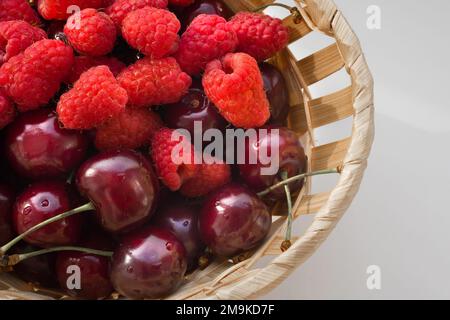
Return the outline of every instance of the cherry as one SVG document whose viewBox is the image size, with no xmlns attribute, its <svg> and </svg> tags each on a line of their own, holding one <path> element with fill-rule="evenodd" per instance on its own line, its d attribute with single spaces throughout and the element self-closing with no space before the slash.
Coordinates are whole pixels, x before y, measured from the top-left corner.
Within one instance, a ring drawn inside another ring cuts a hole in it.
<svg viewBox="0 0 450 320">
<path fill-rule="evenodd" d="M 140 154 L 131 150 L 119 150 L 103 152 L 86 161 L 80 168 L 77 174 L 76 181 L 80 193 L 91 201 L 95 207 L 98 220 L 105 230 L 116 233 L 123 233 L 141 225 L 150 219 L 156 208 L 159 192 L 159 185 L 158 180 L 148 160 Z"/>
<path fill-rule="evenodd" d="M 257 246 L 267 235 L 271 226 L 271 215 L 266 206 L 254 192 L 239 184 L 233 183 L 223 187 L 212 194 L 206 199 L 201 211 L 200 222 L 200 233 L 204 241 L 212 252 L 220 256 L 231 257 L 241 252 L 250 250 Z"/>
<path fill-rule="evenodd" d="M 5 152 L 10 164 L 19 174 L 32 179 L 63 177 L 82 162 L 86 154 L 88 146 L 88 141 L 85 135 L 77 131 L 71 131 L 60 128 L 56 115 L 53 111 L 46 109 L 21 114 L 7 129 L 5 143 L 6 148 Z"/>
<path fill-rule="evenodd" d="M 221 16 L 228 20 L 232 16 L 232 12 L 224 2 L 219 0 L 199 0 L 193 4 L 183 10 L 180 18 L 182 25 L 182 30 L 185 30 L 194 19 L 196 17 L 201 14 L 213 14 Z"/>
<path fill-rule="evenodd" d="M 146 227 L 124 237 L 118 248 L 113 254 L 111 266 L 111 279 L 115 289 L 121 294 L 129 298 L 136 299 L 159 298 L 168 294 L 177 288 L 181 283 L 184 277 L 187 267 L 186 252 L 184 246 L 172 233 L 167 230 L 155 227 Z"/>
<path fill-rule="evenodd" d="M 60 181 L 47 181 L 33 184 L 29 187 L 17 198 L 13 211 L 13 221 L 17 233 L 21 234 L 36 225 L 48 219 L 71 209 L 78 204 L 75 199 L 73 192 L 68 185 Z M 42 247 L 73 244 L 77 242 L 79 238 L 83 220 L 81 216 L 73 216 L 50 224 L 26 236 L 24 240 L 31 244 Z"/>
<path fill-rule="evenodd" d="M 306 168 L 306 158 L 304 150 L 296 134 L 292 131 L 284 127 L 272 126 L 263 127 L 268 130 L 266 135 L 261 134 L 261 131 L 257 131 L 256 138 L 246 140 L 245 147 L 246 163 L 238 165 L 242 180 L 251 188 L 257 192 L 261 191 L 285 179 L 305 172 Z M 263 165 L 260 157 L 261 154 L 266 155 L 272 160 L 272 165 L 276 165 L 276 153 L 278 153 L 279 161 L 273 173 L 267 172 L 263 172 L 262 169 L 270 167 L 270 165 Z M 278 188 L 270 193 L 267 199 L 272 200 L 285 199 L 285 192 L 283 188 Z M 289 184 L 291 191 L 301 188 L 303 184 L 303 180 L 298 180 Z M 257 159 L 256 163 L 250 163 L 249 159 Z M 283 177 L 283 172 L 287 175 Z"/>
<path fill-rule="evenodd" d="M 171 202 L 159 211 L 153 221 L 153 224 L 159 227 L 164 228 L 172 232 L 183 244 L 185 248 L 188 262 L 188 270 L 193 270 L 197 265 L 199 257 L 201 256 L 205 248 L 205 246 L 202 241 L 198 229 L 198 211 L 196 207 L 190 204 L 180 201 L 174 203 L 173 199 L 170 199 Z"/>
<path fill-rule="evenodd" d="M 260 70 L 263 78 L 264 86 L 265 91 L 270 104 L 271 117 L 270 122 L 271 124 L 285 125 L 290 110 L 289 105 L 289 92 L 283 74 L 279 70 L 279 69 L 268 63 L 264 62 L 260 64 Z"/>
<path fill-rule="evenodd" d="M 4 244 L 13 238 L 14 234 L 12 226 L 11 218 L 12 212 L 12 208 L 14 201 L 14 193 L 12 189 L 6 185 L 0 183 L 0 245 Z"/>
</svg>

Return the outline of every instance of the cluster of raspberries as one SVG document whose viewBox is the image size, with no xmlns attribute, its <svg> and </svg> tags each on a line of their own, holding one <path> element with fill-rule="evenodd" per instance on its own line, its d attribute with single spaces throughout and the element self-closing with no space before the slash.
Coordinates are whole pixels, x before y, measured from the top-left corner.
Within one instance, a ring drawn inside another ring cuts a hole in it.
<svg viewBox="0 0 450 320">
<path fill-rule="evenodd" d="M 13 121 L 16 115 L 54 104 L 61 126 L 69 130 L 88 130 L 93 132 L 96 149 L 128 148 L 135 149 L 150 146 L 151 154 L 160 179 L 170 189 L 189 197 L 201 196 L 229 181 L 231 174 L 229 166 L 225 164 L 196 165 L 189 163 L 175 164 L 172 160 L 172 150 L 178 142 L 173 140 L 174 131 L 165 127 L 157 112 L 160 107 L 180 101 L 191 87 L 192 78 L 201 79 L 205 93 L 223 117 L 233 126 L 243 128 L 255 128 L 264 125 L 270 119 L 270 109 L 258 63 L 271 57 L 288 44 L 288 31 L 281 21 L 261 13 L 240 12 L 229 20 L 215 14 L 201 14 L 195 17 L 187 28 L 182 27 L 177 15 L 167 9 L 191 6 L 196 0 L 37 0 L 35 9 L 25 0 L 0 0 L 0 130 Z M 139 54 L 132 64 L 122 61 L 116 52 L 120 42 Z M 82 10 L 71 15 L 69 8 L 79 8 Z M 192 158 L 197 151 L 189 144 Z M 54 36 L 56 23 L 60 24 L 59 32 Z"/>
</svg>

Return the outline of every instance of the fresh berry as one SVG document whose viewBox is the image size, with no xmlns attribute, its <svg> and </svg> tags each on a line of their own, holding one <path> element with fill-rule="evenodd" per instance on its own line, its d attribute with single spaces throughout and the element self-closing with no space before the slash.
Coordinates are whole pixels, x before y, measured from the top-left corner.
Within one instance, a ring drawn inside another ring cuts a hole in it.
<svg viewBox="0 0 450 320">
<path fill-rule="evenodd" d="M 224 18 L 216 15 L 211 15 L 201 14 L 195 18 L 181 37 L 179 48 L 175 56 L 182 69 L 189 74 L 194 75 L 199 74 L 211 60 L 217 59 L 230 52 L 235 50 L 238 42 L 236 34 Z"/>
<path fill-rule="evenodd" d="M 126 111 L 121 113 L 107 122 L 97 129 L 95 140 L 96 147 L 100 150 L 115 149 L 119 148 L 134 149 L 149 145 L 153 134 L 162 127 L 162 121 L 156 113 L 145 108 L 127 108 Z"/>
<path fill-rule="evenodd" d="M 197 0 L 168 0 L 169 4 L 169 5 L 182 7 L 186 7 L 194 3 Z"/>
<path fill-rule="evenodd" d="M 270 104 L 270 108 L 271 116 L 270 123 L 272 124 L 285 125 L 290 110 L 289 103 L 289 91 L 285 80 L 282 74 L 279 69 L 268 63 L 264 62 L 260 64 L 260 68 L 262 75 L 264 84 L 264 88 L 265 92 Z"/>
<path fill-rule="evenodd" d="M 85 9 L 78 13 L 79 17 L 79 23 L 75 24 L 67 23 L 64 28 L 64 32 L 68 40 L 74 49 L 81 54 L 92 56 L 102 56 L 110 53 L 113 49 L 117 37 L 115 25 L 109 17 L 109 16 L 102 12 L 99 12 L 95 9 Z"/>
<path fill-rule="evenodd" d="M 180 135 L 174 130 L 164 128 L 154 134 L 151 145 L 151 153 L 153 161 L 155 165 L 158 176 L 162 181 L 170 190 L 175 191 L 179 190 L 184 183 L 198 174 L 199 166 L 195 164 L 194 159 L 195 153 L 194 148 L 190 142 L 185 137 Z M 178 154 L 174 153 L 178 150 L 174 148 L 179 148 Z"/>
<path fill-rule="evenodd" d="M 14 120 L 16 113 L 13 103 L 11 102 L 9 98 L 6 94 L 4 90 L 0 87 L 0 129 L 2 129 L 5 127 Z"/>
<path fill-rule="evenodd" d="M 180 18 L 182 23 L 182 30 L 185 30 L 198 15 L 203 14 L 208 14 L 217 15 L 223 17 L 227 20 L 232 16 L 232 12 L 224 2 L 220 0 L 203 0 L 199 1 L 196 1 L 191 5 L 183 10 Z"/>
<path fill-rule="evenodd" d="M 74 57 L 72 47 L 65 45 L 62 41 L 45 39 L 35 43 L 29 47 L 22 53 L 13 57 L 3 64 L 0 70 L 0 86 L 4 86 L 8 95 L 12 98 L 21 112 L 35 109 L 47 104 L 54 95 L 58 92 L 61 82 L 68 74 L 73 63 Z"/>
<path fill-rule="evenodd" d="M 159 298 L 168 294 L 177 288 L 183 280 L 187 267 L 186 251 L 182 243 L 169 231 L 165 229 L 150 226 L 142 229 L 132 234 L 125 236 L 117 250 L 114 253 L 111 264 L 111 280 L 116 290 L 121 294 L 129 298 L 136 299 L 144 299 Z"/>
<path fill-rule="evenodd" d="M 144 7 L 144 8 L 136 10 L 128 14 L 122 23 L 122 35 L 129 45 L 138 50 L 145 55 L 154 58 L 161 58 L 175 52 L 178 48 L 179 37 L 178 32 L 180 29 L 180 23 L 174 14 L 167 10 L 150 7 Z"/>
<path fill-rule="evenodd" d="M 66 83 L 71 84 L 75 83 L 79 79 L 82 74 L 91 68 L 97 66 L 104 65 L 108 67 L 115 77 L 127 66 L 122 62 L 114 57 L 99 57 L 79 56 L 75 56 L 74 63 L 71 70 L 69 76 L 65 80 Z"/>
<path fill-rule="evenodd" d="M 88 8 L 92 8 L 97 9 L 103 7 L 103 0 L 57 0 L 59 1 L 51 0 L 38 0 L 38 10 L 40 14 L 44 19 L 49 20 L 65 20 L 69 18 L 69 16 L 76 12 L 72 11 L 68 11 L 71 6 L 75 6 L 82 10 Z"/>
<path fill-rule="evenodd" d="M 22 52 L 32 44 L 40 40 L 47 38 L 45 31 L 39 28 L 35 27 L 24 21 L 20 20 L 11 20 L 13 21 L 0 22 L 0 65 L 4 62 L 8 61 L 10 58 Z M 4 52 L 4 55 L 2 59 L 2 52 Z"/>
<path fill-rule="evenodd" d="M 135 10 L 143 8 L 148 6 L 163 9 L 167 8 L 168 2 L 167 0 L 116 0 L 112 5 L 108 7 L 105 11 L 115 23 L 116 27 L 120 30 L 122 22 L 129 13 Z"/>
<path fill-rule="evenodd" d="M 170 57 L 161 59 L 153 59 L 145 57 L 121 72 L 117 79 L 120 85 L 127 91 L 129 99 L 129 105 L 136 107 L 145 107 L 163 104 L 168 104 L 178 102 L 187 91 L 191 84 L 192 80 L 189 75 L 183 72 L 175 59 Z"/>
<path fill-rule="evenodd" d="M 71 90 L 61 96 L 57 109 L 60 122 L 68 129 L 91 129 L 100 126 L 106 121 L 124 111 L 128 98 L 126 91 L 119 85 L 116 79 L 107 66 L 98 66 L 90 69 L 81 75 L 80 79 L 76 82 Z"/>
<path fill-rule="evenodd" d="M 6 184 L 0 183 L 0 246 L 3 245 L 13 238 L 14 234 L 12 226 L 12 209 L 14 202 L 14 197 L 15 197 L 13 189 Z"/>
<path fill-rule="evenodd" d="M 23 20 L 33 25 L 40 25 L 40 20 L 36 12 L 32 9 L 27 0 L 0 0 L 0 21 Z"/>
<path fill-rule="evenodd" d="M 239 40 L 237 51 L 243 52 L 253 56 L 256 60 L 261 61 L 265 60 L 271 57 L 279 51 L 287 46 L 289 37 L 287 28 L 283 25 L 281 20 L 261 13 L 239 12 L 230 21 L 230 25 L 237 35 Z"/>
<path fill-rule="evenodd" d="M 21 114 L 6 130 L 5 139 L 5 154 L 8 161 L 12 168 L 23 177 L 33 179 L 56 178 L 64 178 L 82 162 L 87 154 L 88 144 L 88 137 L 81 132 L 68 130 L 61 128 L 55 113 L 51 110 L 45 108 Z"/>
<path fill-rule="evenodd" d="M 206 93 L 209 98 L 217 107 L 224 118 L 237 127 L 250 128 L 260 127 L 266 123 L 270 117 L 269 103 L 264 90 L 263 80 L 259 69 L 256 60 L 250 56 L 244 53 L 237 53 L 233 54 L 228 54 L 221 60 L 215 60 L 209 63 L 206 69 L 203 79 L 203 85 Z"/>
</svg>

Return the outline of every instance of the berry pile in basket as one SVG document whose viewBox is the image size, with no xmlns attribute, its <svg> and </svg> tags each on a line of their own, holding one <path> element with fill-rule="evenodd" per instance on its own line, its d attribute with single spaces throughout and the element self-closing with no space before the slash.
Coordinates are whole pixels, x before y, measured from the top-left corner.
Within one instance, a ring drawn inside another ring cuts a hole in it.
<svg viewBox="0 0 450 320">
<path fill-rule="evenodd" d="M 220 0 L 91 0 L 37 1 L 35 9 L 25 0 L 1 0 L 0 5 L 0 272 L 13 271 L 26 281 L 45 287 L 60 287 L 67 295 L 90 299 L 109 298 L 114 291 L 128 298 L 161 298 L 169 295 L 185 282 L 186 275 L 222 259 L 238 260 L 259 246 L 270 232 L 272 219 L 269 207 L 276 201 L 288 201 L 290 222 L 292 218 L 291 194 L 297 193 L 302 187 L 306 169 L 306 157 L 298 136 L 286 126 L 289 107 L 288 87 L 279 69 L 265 61 L 287 46 L 289 32 L 280 20 L 257 12 L 242 12 L 235 15 Z M 73 4 L 81 10 L 70 15 L 66 9 Z M 72 284 L 74 271 L 79 273 L 79 285 Z M 239 144 L 237 131 L 246 135 Z M 288 233 L 284 249 L 290 246 Z M 228 137 L 233 134 L 235 139 L 229 143 Z"/>
</svg>

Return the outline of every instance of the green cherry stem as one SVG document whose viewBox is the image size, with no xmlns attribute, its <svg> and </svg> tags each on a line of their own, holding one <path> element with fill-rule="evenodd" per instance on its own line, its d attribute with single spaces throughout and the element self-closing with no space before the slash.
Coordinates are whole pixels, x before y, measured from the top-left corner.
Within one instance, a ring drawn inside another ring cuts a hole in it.
<svg viewBox="0 0 450 320">
<path fill-rule="evenodd" d="M 291 247 L 292 243 L 291 244 L 292 226 L 293 219 L 292 214 L 292 198 L 288 183 L 284 187 L 287 201 L 288 209 L 287 227 L 285 236 L 285 240 L 283 241 L 281 245 L 281 249 L 283 252 L 287 250 Z M 282 177 L 285 181 L 286 180 L 288 176 L 286 171 L 282 172 Z"/>
<path fill-rule="evenodd" d="M 96 209 L 92 203 L 88 203 L 81 206 L 50 218 L 34 226 L 18 236 L 0 248 L 0 258 L 10 249 L 16 244 L 30 234 L 52 223 L 63 219 L 82 212 L 91 211 Z"/>
</svg>

